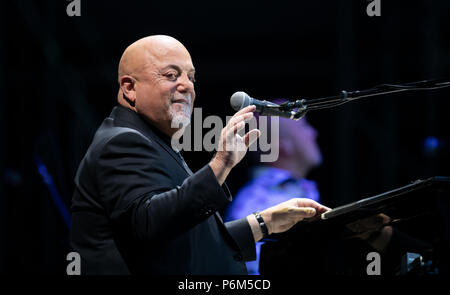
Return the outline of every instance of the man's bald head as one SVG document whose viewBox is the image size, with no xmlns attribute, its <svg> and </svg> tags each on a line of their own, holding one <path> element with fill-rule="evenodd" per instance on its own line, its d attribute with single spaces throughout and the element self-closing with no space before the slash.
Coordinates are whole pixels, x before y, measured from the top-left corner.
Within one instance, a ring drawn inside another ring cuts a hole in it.
<svg viewBox="0 0 450 295">
<path fill-rule="evenodd" d="M 118 75 L 119 89 L 117 97 L 119 104 L 132 110 L 144 117 L 150 123 L 165 133 L 170 136 L 183 127 L 176 127 L 180 121 L 184 127 L 190 121 L 195 95 L 194 87 L 195 73 L 190 54 L 181 42 L 172 37 L 163 35 L 155 35 L 140 39 L 126 48 L 119 62 Z"/>
<path fill-rule="evenodd" d="M 154 35 L 142 38 L 136 41 L 127 47 L 123 53 L 119 63 L 118 74 L 119 82 L 120 84 L 120 78 L 124 75 L 137 75 L 148 66 L 152 64 L 154 59 L 158 60 L 163 58 L 172 50 L 184 50 L 190 57 L 189 53 L 182 43 L 170 36 L 164 35 Z"/>
</svg>

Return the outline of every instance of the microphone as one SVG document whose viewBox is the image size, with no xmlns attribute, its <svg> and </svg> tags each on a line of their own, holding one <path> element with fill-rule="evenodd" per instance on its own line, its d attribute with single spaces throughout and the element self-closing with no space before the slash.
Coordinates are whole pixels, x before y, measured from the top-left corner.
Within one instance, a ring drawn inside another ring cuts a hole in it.
<svg viewBox="0 0 450 295">
<path fill-rule="evenodd" d="M 271 102 L 258 100 L 247 95 L 245 92 L 240 91 L 233 94 L 230 99 L 230 103 L 233 109 L 237 111 L 250 105 L 256 105 L 256 111 L 262 115 L 269 116 L 276 116 L 293 119 L 297 119 L 294 116 L 296 113 L 292 111 L 280 110 L 280 105 Z"/>
</svg>

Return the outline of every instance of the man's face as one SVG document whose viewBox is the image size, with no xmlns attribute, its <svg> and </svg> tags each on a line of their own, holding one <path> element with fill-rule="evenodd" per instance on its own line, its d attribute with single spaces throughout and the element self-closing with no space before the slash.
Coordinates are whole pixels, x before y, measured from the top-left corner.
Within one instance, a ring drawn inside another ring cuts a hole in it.
<svg viewBox="0 0 450 295">
<path fill-rule="evenodd" d="M 136 108 L 137 112 L 145 116 L 151 123 L 166 134 L 170 136 L 180 128 L 180 123 L 185 126 L 190 122 L 195 96 L 194 84 L 195 80 L 195 71 L 189 54 L 185 48 L 180 46 L 172 46 L 164 48 L 158 48 L 146 53 L 146 63 L 144 69 L 136 77 Z"/>
</svg>

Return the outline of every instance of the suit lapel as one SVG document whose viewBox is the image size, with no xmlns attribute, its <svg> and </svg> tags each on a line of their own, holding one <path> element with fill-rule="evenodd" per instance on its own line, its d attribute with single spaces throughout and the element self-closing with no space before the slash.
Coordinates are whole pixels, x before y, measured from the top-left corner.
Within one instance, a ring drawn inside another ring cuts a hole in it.
<svg viewBox="0 0 450 295">
<path fill-rule="evenodd" d="M 171 148 L 170 143 L 170 138 L 162 134 L 159 134 L 160 132 L 154 130 L 154 128 L 147 123 L 135 112 L 120 105 L 113 108 L 113 110 L 110 116 L 111 117 L 133 127 L 133 128 L 138 130 L 148 138 L 153 141 L 159 144 L 162 148 L 166 150 L 171 157 L 178 163 L 178 165 L 186 171 L 188 175 L 192 175 L 193 173 L 189 168 L 180 154 L 176 152 Z M 163 140 L 161 136 L 167 137 L 167 140 Z"/>
<path fill-rule="evenodd" d="M 193 173 L 189 168 L 184 160 L 180 154 L 176 152 L 164 141 L 160 138 L 151 130 L 149 130 L 150 137 L 155 141 L 168 152 L 175 161 L 189 174 L 187 175 L 192 175 Z"/>
</svg>

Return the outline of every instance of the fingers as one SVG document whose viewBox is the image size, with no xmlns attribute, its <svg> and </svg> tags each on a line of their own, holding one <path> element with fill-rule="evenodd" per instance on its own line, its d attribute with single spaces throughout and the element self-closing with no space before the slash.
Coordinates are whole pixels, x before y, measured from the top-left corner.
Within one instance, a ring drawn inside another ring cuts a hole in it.
<svg viewBox="0 0 450 295">
<path fill-rule="evenodd" d="M 389 222 L 390 218 L 390 217 L 384 214 L 378 214 L 366 218 L 360 219 L 349 224 L 347 224 L 347 227 L 354 232 L 359 233 L 369 232 L 371 231 L 378 230 L 385 224 Z"/>
<path fill-rule="evenodd" d="M 225 127 L 223 131 L 224 132 L 224 136 L 227 140 L 232 138 L 236 134 L 245 127 L 245 123 L 253 117 L 253 112 L 248 112 L 239 114 L 237 113 L 231 118 Z M 260 135 L 260 131 L 256 129 L 250 131 L 244 136 L 244 140 L 247 147 L 255 141 Z M 250 106 L 245 109 L 251 110 L 255 109 Z"/>
<path fill-rule="evenodd" d="M 250 131 L 244 136 L 244 141 L 247 148 L 251 145 L 258 139 L 261 134 L 260 130 L 256 129 L 254 129 Z"/>
<path fill-rule="evenodd" d="M 229 121 L 225 127 L 224 129 L 228 130 L 226 132 L 230 129 L 234 128 L 236 125 L 241 123 L 242 122 L 244 123 L 249 120 L 253 117 L 253 113 L 251 113 L 253 112 L 247 113 L 237 116 L 233 116 Z"/>
<path fill-rule="evenodd" d="M 320 211 L 317 213 L 321 214 L 329 211 L 332 210 L 332 209 L 326 206 L 322 205 L 319 206 L 321 207 L 317 210 Z"/>
<path fill-rule="evenodd" d="M 390 217 L 382 213 L 380 214 L 374 215 L 357 221 L 361 224 L 361 225 L 365 227 L 366 230 L 370 230 L 377 229 L 384 225 L 385 224 L 389 223 L 391 219 Z"/>
<path fill-rule="evenodd" d="M 237 133 L 242 129 L 245 127 L 245 122 L 242 121 L 237 124 L 233 126 L 233 128 L 228 129 L 224 135 L 225 136 L 225 140 L 226 150 L 235 150 L 233 151 L 245 150 L 248 148 L 247 147 L 238 143 L 234 138 Z"/>
<path fill-rule="evenodd" d="M 318 214 L 322 214 L 332 209 L 330 208 L 325 206 L 311 199 L 301 198 L 295 198 L 291 200 L 293 200 L 297 207 L 311 207 L 316 209 Z"/>
<path fill-rule="evenodd" d="M 311 218 L 315 216 L 317 212 L 315 208 L 309 207 L 300 207 L 302 208 L 294 207 L 288 207 L 287 210 L 288 215 L 287 216 L 287 221 L 289 220 L 293 223 L 290 225 L 293 225 L 303 220 L 304 219 Z"/>
<path fill-rule="evenodd" d="M 225 130 L 225 137 L 226 139 L 230 139 L 237 133 L 242 129 L 245 127 L 245 121 L 241 121 L 239 122 Z"/>
<path fill-rule="evenodd" d="M 254 105 L 250 105 L 242 109 L 235 113 L 235 115 L 233 115 L 233 117 L 238 116 L 245 113 L 252 112 L 256 110 L 256 106 Z"/>
<path fill-rule="evenodd" d="M 382 219 L 379 221 L 383 224 L 390 223 L 392 220 L 393 219 L 389 216 L 383 213 L 379 213 L 381 214 L 378 214 L 380 219 Z"/>
<path fill-rule="evenodd" d="M 315 208 L 309 207 L 304 207 L 300 208 L 292 207 L 292 211 L 291 212 L 295 214 L 298 218 L 302 218 L 300 220 L 304 218 L 309 218 L 315 216 L 317 211 L 316 210 Z"/>
<path fill-rule="evenodd" d="M 232 127 L 233 126 L 243 120 L 247 120 L 253 117 L 253 112 L 256 108 L 256 106 L 252 105 L 250 105 L 240 110 L 236 113 L 233 116 L 229 121 L 225 127 L 226 128 Z"/>
<path fill-rule="evenodd" d="M 289 206 L 287 207 L 283 207 L 278 210 L 277 209 L 274 213 L 276 214 L 283 215 L 288 219 L 293 220 L 297 222 L 304 218 L 309 218 L 314 216 L 317 212 L 315 208 L 309 207 L 301 207 Z"/>
</svg>

